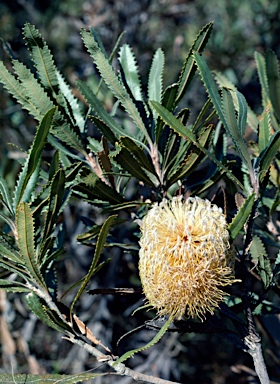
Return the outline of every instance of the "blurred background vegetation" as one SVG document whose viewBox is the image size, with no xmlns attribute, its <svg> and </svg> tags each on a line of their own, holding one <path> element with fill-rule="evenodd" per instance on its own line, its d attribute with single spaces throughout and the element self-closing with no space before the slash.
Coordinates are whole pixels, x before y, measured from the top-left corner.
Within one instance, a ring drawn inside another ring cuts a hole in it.
<svg viewBox="0 0 280 384">
<path fill-rule="evenodd" d="M 110 53 L 119 35 L 126 30 L 122 41 L 130 44 L 136 55 L 144 83 L 155 48 L 162 47 L 166 55 L 166 84 L 171 84 L 181 67 L 190 46 L 201 27 L 211 20 L 215 21 L 214 30 L 204 54 L 211 69 L 219 70 L 227 75 L 244 95 L 252 109 L 257 112 L 260 106 L 260 90 L 254 60 L 254 51 L 265 52 L 269 47 L 280 57 L 280 0 L 229 1 L 219 0 L 158 0 L 94 0 L 90 1 L 82 0 L 41 1 L 23 0 L 5 1 L 0 2 L 0 37 L 9 44 L 15 56 L 25 63 L 29 60 L 21 33 L 24 23 L 29 22 L 38 28 L 50 47 L 59 69 L 75 88 L 76 78 L 91 80 L 93 86 L 97 85 L 98 81 L 90 56 L 85 52 L 79 32 L 81 27 L 94 26 L 100 34 L 106 50 Z M 128 363 L 139 371 L 184 383 L 256 383 L 251 360 L 248 356 L 240 354 L 235 348 L 215 336 L 171 334 L 165 336 L 161 344 L 143 354 L 137 355 Z M 11 372 L 11 354 L 14 360 L 14 370 L 20 373 L 37 372 L 60 372 L 75 373 L 96 367 L 94 360 L 85 351 L 62 340 L 56 332 L 48 329 L 27 312 L 20 297 L 13 296 L 1 307 L 10 325 L 9 331 L 14 348 L 3 348 L 8 339 L 1 335 L 2 343 L 1 367 L 6 372 Z M 82 318 L 93 332 L 101 338 L 104 344 L 115 346 L 119 336 L 141 324 L 141 315 L 130 317 L 132 311 L 143 302 L 140 297 L 85 296 L 80 303 Z M 0 111 L 0 172 L 12 186 L 18 170 L 19 149 L 26 150 L 32 140 L 36 124 L 8 95 L 1 86 Z M 98 210 L 86 204 L 73 204 L 64 212 L 68 230 L 66 258 L 58 268 L 59 278 L 65 289 L 85 273 L 91 259 L 92 251 L 78 244 L 74 238 L 84 230 L 83 217 L 90 217 L 93 221 L 101 223 L 103 219 Z M 109 254 L 113 259 L 93 283 L 90 288 L 139 286 L 137 267 L 138 253 L 126 253 L 114 248 Z M 272 344 L 264 338 L 265 355 L 271 375 L 280 383 L 280 363 L 274 348 L 280 346 L 276 336 Z M 199 81 L 196 81 L 184 102 L 193 111 L 202 106 L 205 96 Z M 119 354 L 146 342 L 151 339 L 151 331 L 142 331 L 120 343 Z M 132 229 L 125 228 L 115 236 L 123 242 L 138 244 Z M 101 88 L 100 97 L 110 111 L 113 106 L 113 96 Z M 100 383 L 130 383 L 132 379 L 118 378 L 102 378 Z M 1 60 L 6 58 L 5 46 L 1 44 Z"/>
</svg>

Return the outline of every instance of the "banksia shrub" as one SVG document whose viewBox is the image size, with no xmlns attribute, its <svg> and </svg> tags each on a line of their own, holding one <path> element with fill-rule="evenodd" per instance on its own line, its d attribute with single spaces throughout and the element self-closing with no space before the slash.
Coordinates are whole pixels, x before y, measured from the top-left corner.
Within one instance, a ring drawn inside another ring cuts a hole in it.
<svg viewBox="0 0 280 384">
<path fill-rule="evenodd" d="M 215 309 L 223 299 L 225 293 L 222 288 L 236 281 L 234 277 L 226 218 L 221 209 L 207 200 L 196 197 L 189 197 L 184 201 L 182 197 L 174 197 L 171 201 L 165 200 L 153 207 L 144 218 L 141 226 L 142 236 L 140 242 L 140 256 L 139 267 L 141 280 L 146 298 L 151 306 L 157 309 L 159 315 L 169 315 L 180 320 L 186 311 L 187 317 L 204 319 L 207 312 L 213 313 Z"/>
</svg>

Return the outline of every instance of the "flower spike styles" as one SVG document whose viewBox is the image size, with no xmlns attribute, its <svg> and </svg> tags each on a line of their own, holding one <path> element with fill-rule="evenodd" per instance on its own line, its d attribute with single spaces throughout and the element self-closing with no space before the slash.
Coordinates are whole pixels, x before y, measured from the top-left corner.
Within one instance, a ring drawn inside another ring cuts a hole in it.
<svg viewBox="0 0 280 384">
<path fill-rule="evenodd" d="M 150 305 L 158 311 L 158 315 L 168 315 L 175 319 L 180 319 L 185 315 L 192 318 L 199 318 L 203 321 L 207 312 L 213 313 L 226 294 L 222 288 L 239 280 L 234 279 L 233 258 L 229 243 L 229 235 L 225 216 L 220 207 L 198 197 L 190 197 L 185 200 L 181 197 L 174 197 L 171 201 L 163 200 L 160 204 L 154 205 L 144 218 L 141 227 L 142 236 L 140 240 L 139 265 L 139 271 L 144 293 Z"/>
</svg>

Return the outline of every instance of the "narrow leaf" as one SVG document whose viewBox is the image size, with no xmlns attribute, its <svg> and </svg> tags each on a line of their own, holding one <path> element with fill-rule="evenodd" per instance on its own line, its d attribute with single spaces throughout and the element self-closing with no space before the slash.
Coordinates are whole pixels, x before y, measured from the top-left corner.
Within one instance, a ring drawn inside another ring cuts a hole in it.
<svg viewBox="0 0 280 384">
<path fill-rule="evenodd" d="M 268 50 L 266 54 L 266 57 L 267 79 L 269 96 L 272 104 L 273 110 L 279 122 L 280 120 L 280 85 L 279 66 L 278 59 L 276 55 L 272 50 Z"/>
<path fill-rule="evenodd" d="M 128 351 L 118 359 L 116 361 L 113 365 L 115 366 L 116 365 L 125 361 L 132 356 L 137 353 L 147 349 L 151 347 L 157 343 L 163 336 L 168 329 L 169 326 L 173 320 L 173 319 L 171 316 L 165 323 L 162 327 L 154 337 L 151 341 L 144 346 L 140 348 Z"/>
<path fill-rule="evenodd" d="M 15 190 L 14 202 L 14 211 L 21 200 L 29 201 L 31 195 L 34 190 L 39 174 L 42 153 L 46 142 L 49 131 L 51 126 L 54 113 L 57 108 L 54 108 L 47 112 L 43 119 L 38 128 L 33 142 L 21 173 Z"/>
<path fill-rule="evenodd" d="M 47 309 L 41 302 L 41 301 L 37 295 L 33 292 L 32 292 L 25 296 L 25 300 L 30 310 L 44 323 L 50 327 L 56 330 L 56 331 L 64 333 L 64 328 L 60 325 L 55 323 L 48 314 L 48 310 Z"/>
<path fill-rule="evenodd" d="M 35 232 L 34 221 L 31 209 L 29 205 L 24 202 L 18 203 L 17 211 L 16 220 L 18 236 L 18 244 L 22 259 L 30 275 L 40 286 L 45 288 L 45 283 L 40 271 L 40 267 L 38 263 L 35 247 L 34 232 Z"/>
<path fill-rule="evenodd" d="M 3 279 L 0 279 L 0 290 L 4 290 L 8 292 L 19 292 L 21 293 L 26 292 L 30 292 L 30 289 L 29 289 L 22 283 L 16 281 L 12 281 Z"/>
<path fill-rule="evenodd" d="M 176 106 L 184 95 L 188 88 L 191 82 L 196 70 L 194 60 L 192 56 L 193 52 L 201 53 L 204 49 L 210 36 L 213 26 L 213 22 L 209 22 L 211 23 L 206 24 L 199 33 L 193 45 L 189 51 L 181 72 L 178 84 L 178 91 L 176 101 Z"/>
<path fill-rule="evenodd" d="M 157 112 L 165 122 L 167 124 L 184 138 L 189 140 L 195 145 L 213 161 L 217 165 L 219 169 L 226 173 L 229 178 L 235 182 L 235 184 L 239 186 L 243 190 L 244 188 L 238 179 L 231 173 L 229 169 L 224 166 L 212 153 L 202 146 L 197 140 L 193 132 L 182 124 L 180 121 L 162 106 L 158 103 L 153 101 L 149 101 L 151 105 Z"/>
<path fill-rule="evenodd" d="M 14 211 L 12 203 L 12 200 L 8 186 L 4 178 L 0 175 L 0 195 L 2 198 L 3 202 L 4 202 L 6 207 L 11 215 L 14 215 Z"/>
<path fill-rule="evenodd" d="M 270 266 L 270 262 L 268 258 L 267 253 L 262 241 L 261 240 L 258 236 L 253 236 L 253 239 L 250 247 L 250 251 L 252 259 L 252 261 L 256 266 L 256 268 L 262 280 L 265 289 L 268 287 L 271 281 L 272 277 L 272 271 Z"/>
<path fill-rule="evenodd" d="M 83 382 L 84 383 L 87 381 L 98 377 L 107 375 L 107 373 L 81 373 L 73 375 L 49 374 L 36 375 L 32 374 L 0 374 L 0 381 L 4 384 L 74 384 Z"/>
<path fill-rule="evenodd" d="M 138 72 L 138 68 L 136 60 L 133 52 L 131 48 L 128 44 L 124 44 L 121 48 L 119 54 L 119 61 L 123 70 L 124 76 L 125 76 L 125 80 L 130 89 L 133 96 L 135 100 L 143 101 L 140 81 Z"/>
<path fill-rule="evenodd" d="M 94 256 L 90 267 L 87 274 L 84 278 L 82 284 L 77 293 L 71 305 L 71 313 L 77 301 L 85 289 L 94 273 L 96 272 L 96 268 L 98 267 L 98 263 L 107 237 L 110 229 L 116 219 L 117 215 L 113 215 L 107 218 L 107 219 L 102 226 L 97 240 Z"/>
<path fill-rule="evenodd" d="M 268 144 L 269 140 L 270 139 L 272 130 L 271 121 L 270 111 L 268 107 L 267 107 L 265 111 L 262 114 L 260 118 L 259 129 L 258 141 L 259 151 L 260 154 L 265 150 Z"/>
<path fill-rule="evenodd" d="M 122 83 L 120 81 L 107 59 L 92 36 L 91 33 L 83 29 L 81 33 L 84 43 L 93 59 L 103 79 L 116 98 L 120 101 L 124 108 L 135 123 L 138 128 L 142 133 L 146 139 L 148 143 L 152 146 L 152 142 L 136 106 L 133 102 Z"/>
<path fill-rule="evenodd" d="M 161 48 L 158 48 L 153 57 L 152 63 L 149 74 L 148 83 L 148 96 L 149 100 L 154 100 L 160 102 L 162 98 L 162 84 L 163 80 L 164 62 L 164 54 Z"/>
<path fill-rule="evenodd" d="M 280 147 L 280 131 L 278 131 L 274 133 L 274 134 L 270 139 L 266 147 L 262 153 L 261 154 L 259 160 L 260 160 L 259 165 L 259 169 L 260 177 L 261 181 L 263 179 L 271 164 L 271 163 L 279 151 Z"/>
<path fill-rule="evenodd" d="M 244 202 L 232 220 L 228 227 L 228 230 L 231 238 L 233 241 L 242 230 L 252 210 L 255 199 L 255 194 L 251 194 Z"/>
</svg>

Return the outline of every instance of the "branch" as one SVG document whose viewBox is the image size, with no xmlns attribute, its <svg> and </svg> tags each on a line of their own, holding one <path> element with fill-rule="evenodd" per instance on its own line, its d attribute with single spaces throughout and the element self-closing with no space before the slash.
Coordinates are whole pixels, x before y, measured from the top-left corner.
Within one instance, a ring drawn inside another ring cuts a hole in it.
<svg viewBox="0 0 280 384">
<path fill-rule="evenodd" d="M 78 339 L 71 335 L 71 336 L 63 338 L 67 340 L 82 347 L 86 350 L 92 355 L 96 357 L 98 361 L 102 361 L 107 363 L 111 367 L 121 376 L 129 376 L 136 381 L 140 381 L 144 383 L 161 384 L 181 384 L 179 383 L 162 379 L 152 376 L 139 373 L 127 367 L 122 363 L 115 365 L 114 359 L 109 355 L 105 355 L 99 351 L 99 350 L 80 339 Z"/>
</svg>

